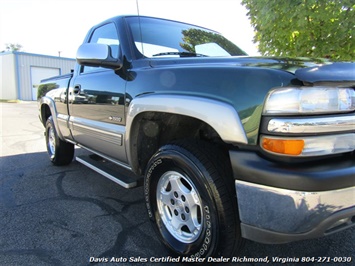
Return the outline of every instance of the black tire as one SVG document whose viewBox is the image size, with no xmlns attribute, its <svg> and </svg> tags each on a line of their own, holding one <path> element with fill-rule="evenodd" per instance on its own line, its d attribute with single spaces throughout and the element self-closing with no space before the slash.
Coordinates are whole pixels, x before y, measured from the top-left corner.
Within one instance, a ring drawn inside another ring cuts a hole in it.
<svg viewBox="0 0 355 266">
<path fill-rule="evenodd" d="M 47 119 L 46 124 L 46 141 L 47 151 L 49 155 L 50 159 L 53 164 L 58 166 L 70 164 L 73 159 L 74 155 L 74 145 L 70 143 L 61 140 L 58 136 L 53 120 L 52 116 L 51 116 Z"/>
<path fill-rule="evenodd" d="M 231 257 L 242 242 L 237 207 L 234 183 L 228 156 L 217 148 L 205 142 L 186 141 L 163 146 L 149 161 L 146 172 L 144 193 L 149 217 L 162 242 L 177 255 L 193 257 L 226 256 Z"/>
</svg>

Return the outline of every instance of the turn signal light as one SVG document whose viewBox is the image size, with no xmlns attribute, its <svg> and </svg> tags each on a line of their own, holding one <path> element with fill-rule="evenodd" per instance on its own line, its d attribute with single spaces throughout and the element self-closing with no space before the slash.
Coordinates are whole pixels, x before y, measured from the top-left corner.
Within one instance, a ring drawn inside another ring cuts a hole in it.
<svg viewBox="0 0 355 266">
<path fill-rule="evenodd" d="M 277 139 L 264 137 L 262 140 L 262 146 L 265 150 L 276 153 L 288 155 L 300 155 L 302 152 L 305 144 L 304 140 L 300 139 L 291 139 L 293 140 L 287 139 Z"/>
<path fill-rule="evenodd" d="M 352 152 L 355 150 L 355 133 L 345 133 L 347 134 L 342 134 L 318 136 L 310 136 L 287 138 L 289 137 L 267 136 L 261 136 L 260 144 L 263 149 L 268 152 L 280 155 L 302 157 L 319 156 Z"/>
</svg>

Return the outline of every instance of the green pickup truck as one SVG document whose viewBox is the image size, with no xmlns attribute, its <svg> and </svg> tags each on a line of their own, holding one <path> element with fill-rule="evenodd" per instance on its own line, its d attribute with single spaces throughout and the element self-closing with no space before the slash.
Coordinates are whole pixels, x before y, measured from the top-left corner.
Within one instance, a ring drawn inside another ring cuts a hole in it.
<svg viewBox="0 0 355 266">
<path fill-rule="evenodd" d="M 179 22 L 142 16 L 118 16 L 103 22 L 91 28 L 77 53 L 77 63 L 72 74 L 44 80 L 39 87 L 39 115 L 45 129 L 46 143 L 50 159 L 54 165 L 67 165 L 73 160 L 75 144 L 93 153 L 75 159 L 125 188 L 144 186 L 144 196 L 149 218 L 162 242 L 177 255 L 195 258 L 214 256 L 230 256 L 237 251 L 244 239 L 267 243 L 283 243 L 328 235 L 355 225 L 355 64 L 348 62 L 333 63 L 322 60 L 310 60 L 303 58 L 248 57 L 241 49 L 215 31 Z"/>
</svg>

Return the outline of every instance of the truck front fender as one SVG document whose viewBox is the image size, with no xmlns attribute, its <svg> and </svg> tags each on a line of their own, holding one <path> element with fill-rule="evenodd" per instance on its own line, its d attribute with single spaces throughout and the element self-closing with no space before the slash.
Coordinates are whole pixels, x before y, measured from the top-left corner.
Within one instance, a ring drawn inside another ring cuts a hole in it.
<svg viewBox="0 0 355 266">
<path fill-rule="evenodd" d="M 225 143 L 236 144 L 247 144 L 248 142 L 247 137 L 237 112 L 234 107 L 226 103 L 219 101 L 195 96 L 177 95 L 153 94 L 139 96 L 132 100 L 129 107 L 127 115 L 126 132 L 125 138 L 127 155 L 129 163 L 136 169 L 136 165 L 133 154 L 134 154 L 132 145 L 130 145 L 134 131 L 133 126 L 137 117 L 145 112 L 162 113 L 167 113 L 186 116 L 194 118 L 204 122 L 214 129 Z"/>
<path fill-rule="evenodd" d="M 192 96 L 178 95 L 167 95 L 156 94 L 152 95 L 144 95 L 134 99 L 130 104 L 127 117 L 127 132 L 129 132 L 134 119 L 139 114 L 145 112 L 160 112 L 184 115 L 198 119 L 210 125 L 219 135 L 224 142 L 234 144 L 240 143 L 247 144 L 248 142 L 247 137 L 240 119 L 236 110 L 230 105 L 220 101 Z"/>
</svg>

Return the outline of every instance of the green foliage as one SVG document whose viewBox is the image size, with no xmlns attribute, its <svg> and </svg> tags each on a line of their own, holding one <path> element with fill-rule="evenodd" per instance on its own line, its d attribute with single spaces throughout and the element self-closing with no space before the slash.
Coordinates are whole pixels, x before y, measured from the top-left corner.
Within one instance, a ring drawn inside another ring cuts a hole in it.
<svg viewBox="0 0 355 266">
<path fill-rule="evenodd" d="M 195 46 L 202 44 L 209 43 L 215 43 L 221 46 L 224 50 L 228 51 L 231 55 L 241 55 L 245 54 L 243 51 L 234 44 L 222 36 L 218 34 L 198 29 L 191 28 L 191 29 L 182 31 L 184 43 L 180 43 L 180 46 L 184 49 L 189 52 L 195 52 Z"/>
<path fill-rule="evenodd" d="M 6 46 L 6 51 L 10 51 L 12 52 L 17 51 L 21 51 L 23 47 L 21 44 L 15 43 L 7 43 Z"/>
<path fill-rule="evenodd" d="M 55 83 L 49 83 L 45 84 L 42 84 L 38 86 L 37 95 L 37 99 L 39 99 L 46 95 L 47 92 L 52 90 L 58 88 L 57 84 Z"/>
<path fill-rule="evenodd" d="M 248 9 L 248 15 L 255 30 L 254 42 L 259 44 L 259 50 L 262 55 L 271 56 L 313 57 L 328 58 L 332 60 L 355 60 L 355 4 L 354 0 L 242 0 L 242 4 Z"/>
</svg>

